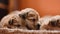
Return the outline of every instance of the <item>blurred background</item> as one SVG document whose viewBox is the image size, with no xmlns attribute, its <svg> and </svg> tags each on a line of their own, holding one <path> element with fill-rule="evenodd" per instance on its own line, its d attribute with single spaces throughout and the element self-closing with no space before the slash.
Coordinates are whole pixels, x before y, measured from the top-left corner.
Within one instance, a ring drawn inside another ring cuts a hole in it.
<svg viewBox="0 0 60 34">
<path fill-rule="evenodd" d="M 8 14 L 8 10 L 9 0 L 0 0 L 0 20 L 6 15 Z"/>
<path fill-rule="evenodd" d="M 45 16 L 45 15 L 59 15 L 60 14 L 60 0 L 5 0 L 6 3 L 5 4 L 2 1 L 0 1 L 0 4 L 1 2 L 4 4 L 3 7 L 0 7 L 1 8 L 9 10 L 7 12 L 10 13 L 11 11 L 14 11 L 14 10 L 21 10 L 25 8 L 33 8 L 37 10 L 42 18 L 42 16 Z M 4 0 L 3 0 L 4 1 Z M 6 11 L 5 12 L 6 12 Z"/>
<path fill-rule="evenodd" d="M 17 0 L 17 3 L 14 3 L 14 1 L 16 1 L 16 0 L 13 1 L 13 0 L 10 0 L 11 3 L 10 4 L 15 6 L 15 5 L 18 6 L 16 7 L 17 9 L 20 10 L 28 7 L 33 8 L 37 10 L 41 16 L 45 16 L 45 15 L 57 15 L 57 14 L 60 14 L 60 0 Z M 13 2 L 14 4 L 12 4 Z M 14 5 L 14 4 L 16 4 Z M 17 8 L 18 7 L 18 8 Z"/>
</svg>

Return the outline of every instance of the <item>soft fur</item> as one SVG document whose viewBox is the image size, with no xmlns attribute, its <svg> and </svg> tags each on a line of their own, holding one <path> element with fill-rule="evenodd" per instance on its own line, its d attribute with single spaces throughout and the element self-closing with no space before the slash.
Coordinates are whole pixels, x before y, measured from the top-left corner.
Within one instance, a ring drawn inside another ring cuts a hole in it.
<svg viewBox="0 0 60 34">
<path fill-rule="evenodd" d="M 1 21 L 1 26 L 4 28 L 13 28 L 11 29 L 16 28 L 22 28 L 23 24 L 21 23 L 23 22 L 21 18 L 20 18 L 18 14 L 19 12 L 20 11 L 15 11 L 11 13 L 4 17 Z M 18 24 L 22 26 L 21 27 L 17 27 Z"/>
<path fill-rule="evenodd" d="M 31 30 L 34 30 L 39 29 L 40 25 L 38 22 L 39 22 L 40 17 L 37 11 L 31 8 L 27 8 L 22 10 L 21 9 L 21 13 L 23 16 L 21 17 L 25 18 L 23 20 L 25 21 L 26 25 L 27 28 Z"/>
<path fill-rule="evenodd" d="M 38 30 L 40 26 L 39 22 L 38 24 L 40 17 L 36 10 L 35 10 L 31 8 L 27 8 L 20 11 L 21 12 L 17 11 L 13 12 L 10 14 L 9 14 L 2 19 L 1 22 L 1 26 L 4 28 L 16 28 L 25 29 L 34 30 Z"/>
<path fill-rule="evenodd" d="M 42 22 L 41 29 L 44 30 L 60 30 L 60 15 L 55 15 L 57 16 L 53 16 L 47 19 L 47 22 L 46 19 L 42 19 L 46 22 Z"/>
</svg>

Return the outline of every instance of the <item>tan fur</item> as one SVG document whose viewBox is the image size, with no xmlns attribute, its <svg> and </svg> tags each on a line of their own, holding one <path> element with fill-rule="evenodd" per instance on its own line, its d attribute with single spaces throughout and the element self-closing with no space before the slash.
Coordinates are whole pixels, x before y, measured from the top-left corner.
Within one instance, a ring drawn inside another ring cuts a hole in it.
<svg viewBox="0 0 60 34">
<path fill-rule="evenodd" d="M 48 19 L 51 19 L 44 22 L 46 23 L 41 26 L 42 31 L 43 30 L 60 30 L 60 19 L 60 15 L 55 15 L 57 16 L 53 16 Z M 55 20 L 54 24 L 56 22 L 56 25 L 51 24 L 53 20 L 54 22 Z M 57 22 L 58 19 L 59 21 Z M 47 23 L 47 21 L 48 21 L 48 22 Z"/>
<path fill-rule="evenodd" d="M 19 12 L 15 13 L 17 12 L 12 12 L 14 13 L 9 14 L 2 19 L 1 22 L 1 26 L 4 28 L 8 28 L 9 27 L 13 29 L 13 28 L 19 28 L 15 26 L 16 25 L 20 24 L 21 26 L 22 27 L 18 27 L 21 29 L 26 29 L 25 26 L 26 25 L 21 24 L 25 21 L 22 21 L 22 20 L 18 15 Z M 10 19 L 14 19 L 14 21 L 13 25 L 10 25 L 8 24 L 9 20 L 12 20 Z"/>
<path fill-rule="evenodd" d="M 37 25 L 36 27 L 36 25 L 40 23 L 38 23 L 40 18 L 40 17 L 37 11 L 31 8 L 27 8 L 21 11 L 23 14 L 24 12 L 29 14 L 25 15 L 27 16 L 25 20 L 27 25 L 31 28 L 35 30 L 36 30 Z M 33 21 L 34 20 L 36 21 Z"/>
</svg>

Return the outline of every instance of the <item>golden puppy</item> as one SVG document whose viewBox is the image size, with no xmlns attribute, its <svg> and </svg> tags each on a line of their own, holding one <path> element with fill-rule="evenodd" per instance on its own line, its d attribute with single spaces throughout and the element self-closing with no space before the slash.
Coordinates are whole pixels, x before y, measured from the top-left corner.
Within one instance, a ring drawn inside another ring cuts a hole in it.
<svg viewBox="0 0 60 34">
<path fill-rule="evenodd" d="M 40 17 L 37 11 L 31 8 L 27 8 L 22 10 L 21 9 L 22 17 L 20 14 L 20 18 L 21 16 L 22 18 L 25 22 L 26 23 L 26 27 L 30 30 L 38 30 L 40 28 L 40 24 L 38 23 L 40 18 Z"/>
<path fill-rule="evenodd" d="M 19 15 L 19 11 L 15 11 L 11 13 L 4 17 L 1 21 L 1 26 L 4 28 L 9 28 L 14 29 L 15 28 L 26 29 L 24 24 L 24 20 L 23 22 L 22 20 L 19 16 L 18 13 Z"/>
<path fill-rule="evenodd" d="M 46 23 L 41 26 L 42 31 L 43 30 L 60 30 L 60 15 L 55 15 L 57 16 L 53 16 L 49 18 L 50 19 L 44 22 Z"/>
</svg>

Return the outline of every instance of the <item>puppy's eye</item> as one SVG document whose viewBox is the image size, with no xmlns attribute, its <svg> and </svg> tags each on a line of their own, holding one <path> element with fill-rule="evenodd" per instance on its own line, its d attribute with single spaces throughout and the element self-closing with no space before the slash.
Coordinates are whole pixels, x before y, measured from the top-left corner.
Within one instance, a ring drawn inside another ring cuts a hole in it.
<svg viewBox="0 0 60 34">
<path fill-rule="evenodd" d="M 36 15 L 30 14 L 29 13 L 28 17 L 34 17 Z"/>
<path fill-rule="evenodd" d="M 34 22 L 37 20 L 35 19 L 27 19 Z"/>
</svg>

